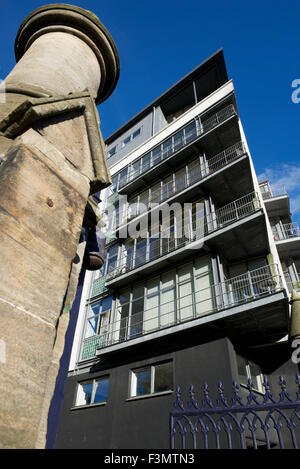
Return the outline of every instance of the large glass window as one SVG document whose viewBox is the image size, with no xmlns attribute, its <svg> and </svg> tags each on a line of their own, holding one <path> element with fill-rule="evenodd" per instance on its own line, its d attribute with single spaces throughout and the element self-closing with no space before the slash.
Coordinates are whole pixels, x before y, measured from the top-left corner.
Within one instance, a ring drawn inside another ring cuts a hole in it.
<svg viewBox="0 0 300 469">
<path fill-rule="evenodd" d="M 211 266 L 211 262 L 209 257 L 202 257 L 195 260 L 194 267 L 194 273 L 195 295 L 195 310 L 196 316 L 201 316 L 213 311 L 215 304 L 212 288 L 213 278 Z"/>
<path fill-rule="evenodd" d="M 151 187 L 151 202 L 157 204 L 159 204 L 161 201 L 161 182 L 159 182 Z"/>
<path fill-rule="evenodd" d="M 145 303 L 144 320 L 144 329 L 146 333 L 152 330 L 156 330 L 159 326 L 159 313 L 160 291 L 160 277 L 155 277 L 157 278 L 152 279 L 147 282 L 147 291 Z"/>
<path fill-rule="evenodd" d="M 186 188 L 186 167 L 185 167 L 175 172 L 175 192 L 178 192 Z"/>
<path fill-rule="evenodd" d="M 168 326 L 174 324 L 175 320 L 176 302 L 175 281 L 176 275 L 175 270 L 162 274 L 161 285 L 161 297 L 160 316 L 160 320 L 161 326 Z"/>
<path fill-rule="evenodd" d="M 88 405 L 107 402 L 108 397 L 109 381 L 109 377 L 107 376 L 96 379 L 87 381 L 80 383 L 78 383 L 76 397 L 75 402 L 75 406 L 79 406 Z"/>
<path fill-rule="evenodd" d="M 208 314 L 214 310 L 214 296 L 211 261 L 209 256 L 203 256 L 186 264 L 163 273 L 142 283 L 133 286 L 127 290 L 121 291 L 118 303 L 118 314 L 117 327 L 120 339 L 125 340 L 162 328 L 171 326 L 178 321 L 190 320 L 198 316 Z"/>
<path fill-rule="evenodd" d="M 200 180 L 201 178 L 201 171 L 199 158 L 197 158 L 197 159 L 188 164 L 188 184 L 191 185 Z"/>
<path fill-rule="evenodd" d="M 138 160 L 132 164 L 132 171 L 131 175 L 133 179 L 139 175 L 141 170 L 141 159 Z"/>
<path fill-rule="evenodd" d="M 180 131 L 174 135 L 174 151 L 176 151 L 180 149 L 184 144 L 183 138 L 184 136 L 184 131 L 182 130 Z"/>
<path fill-rule="evenodd" d="M 174 193 L 174 180 L 173 175 L 171 175 L 169 176 L 163 180 L 162 191 L 162 200 L 165 200 L 171 197 Z"/>
<path fill-rule="evenodd" d="M 158 146 L 152 150 L 152 157 L 151 166 L 152 166 L 158 163 L 161 159 L 162 154 L 161 153 L 161 146 Z"/>
<path fill-rule="evenodd" d="M 193 295 L 192 276 L 192 263 L 188 263 L 178 269 L 179 295 L 179 310 L 180 318 L 182 321 L 187 319 L 191 319 L 193 316 L 193 298 L 192 293 Z"/>
<path fill-rule="evenodd" d="M 138 195 L 134 195 L 136 196 L 132 196 L 129 200 L 128 213 L 128 218 L 129 220 L 135 218 L 137 215 L 138 217 Z"/>
<path fill-rule="evenodd" d="M 131 239 L 127 239 L 124 245 L 124 254 L 125 258 L 123 261 L 123 263 L 126 268 L 125 270 L 129 270 L 133 268 L 134 252 L 134 240 L 130 238 Z"/>
<path fill-rule="evenodd" d="M 108 250 L 107 263 L 107 272 L 108 274 L 113 271 L 117 268 L 118 254 L 119 246 L 118 244 L 114 244 L 116 245 L 112 245 Z"/>
<path fill-rule="evenodd" d="M 130 397 L 149 395 L 162 392 L 171 391 L 173 388 L 173 363 L 171 360 L 166 362 L 143 367 L 138 369 L 132 370 L 131 375 Z"/>
<path fill-rule="evenodd" d="M 144 301 L 144 286 L 140 285 L 133 288 L 132 295 L 132 307 L 130 323 L 130 338 L 136 337 L 142 333 L 143 327 L 143 323 Z"/>
<path fill-rule="evenodd" d="M 163 141 L 162 148 L 163 158 L 167 158 L 173 151 L 172 138 L 169 138 L 169 139 L 164 142 Z"/>
<path fill-rule="evenodd" d="M 88 314 L 85 338 L 88 338 L 93 336 L 97 334 L 99 317 L 99 314 L 101 302 L 98 302 L 88 307 Z"/>
<path fill-rule="evenodd" d="M 131 297 L 130 290 L 128 289 L 120 291 L 118 314 L 119 318 L 115 325 L 115 329 L 116 334 L 119 330 L 119 335 L 118 339 L 121 341 L 127 339 L 127 334 L 129 322 L 130 300 L 130 295 Z"/>
<path fill-rule="evenodd" d="M 119 173 L 119 187 L 121 187 L 127 183 L 128 181 L 128 167 L 127 167 Z"/>
<path fill-rule="evenodd" d="M 146 253 L 147 243 L 147 239 L 142 238 L 138 238 L 136 242 L 135 264 L 135 267 L 137 267 L 144 264 L 146 261 Z"/>
<path fill-rule="evenodd" d="M 146 210 L 147 212 L 149 201 L 149 189 L 147 189 L 140 194 L 139 199 L 139 212 L 140 214 L 145 212 Z"/>
<path fill-rule="evenodd" d="M 85 334 L 84 338 L 88 338 L 97 335 L 105 334 L 107 332 L 112 305 L 113 297 L 109 296 L 95 303 L 88 306 L 87 322 Z"/>
<path fill-rule="evenodd" d="M 150 167 L 150 163 L 151 153 L 147 153 L 149 154 L 144 155 L 142 159 L 142 172 L 143 172 L 147 171 Z"/>
<path fill-rule="evenodd" d="M 205 208 L 205 201 L 206 200 L 202 199 L 201 200 L 194 202 L 192 206 L 192 230 L 193 238 L 195 239 L 199 239 L 207 234 L 207 220 L 205 217 L 206 213 Z"/>
<path fill-rule="evenodd" d="M 184 131 L 185 137 L 185 143 L 188 144 L 188 143 L 196 138 L 196 123 L 194 120 L 193 122 L 186 127 L 185 127 Z"/>
</svg>

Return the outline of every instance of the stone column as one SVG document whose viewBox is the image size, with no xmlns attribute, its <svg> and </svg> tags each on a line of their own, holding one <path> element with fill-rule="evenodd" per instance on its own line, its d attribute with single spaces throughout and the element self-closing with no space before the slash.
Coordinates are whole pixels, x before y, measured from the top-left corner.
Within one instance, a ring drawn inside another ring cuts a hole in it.
<svg viewBox="0 0 300 469">
<path fill-rule="evenodd" d="M 55 4 L 36 9 L 24 20 L 17 35 L 15 47 L 17 64 L 5 80 L 5 101 L 0 106 L 0 155 L 4 161 L 0 166 L 0 277 L 0 448 L 44 448 L 47 416 L 63 346 L 63 339 L 68 323 L 66 314 L 73 302 L 83 251 L 78 244 L 88 197 L 110 184 L 111 180 L 105 161 L 105 155 L 96 105 L 107 99 L 115 87 L 119 76 L 119 58 L 113 40 L 95 15 L 80 8 L 62 4 Z"/>
</svg>

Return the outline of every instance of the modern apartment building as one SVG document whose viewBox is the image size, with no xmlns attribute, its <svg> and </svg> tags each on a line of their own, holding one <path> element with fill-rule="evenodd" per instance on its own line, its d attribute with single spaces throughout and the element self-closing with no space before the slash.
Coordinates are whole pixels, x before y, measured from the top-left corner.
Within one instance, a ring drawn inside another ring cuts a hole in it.
<svg viewBox="0 0 300 469">
<path fill-rule="evenodd" d="M 151 103 L 107 139 L 107 160 L 112 176 L 113 185 L 101 193 L 101 208 L 107 212 L 105 263 L 100 271 L 86 273 L 56 444 L 56 448 L 169 448 L 169 412 L 173 406 L 175 385 L 201 387 L 205 380 L 214 391 L 219 380 L 230 390 L 235 379 L 243 389 L 251 377 L 256 393 L 263 393 L 262 372 L 275 382 L 279 374 L 294 377 L 298 367 L 290 361 L 291 351 L 287 338 L 290 314 L 289 297 L 292 287 L 297 288 L 300 269 L 299 247 L 300 235 L 298 225 L 292 222 L 288 195 L 284 189 L 273 189 L 268 180 L 258 182 L 239 115 L 233 83 L 228 77 L 221 49 Z"/>
</svg>

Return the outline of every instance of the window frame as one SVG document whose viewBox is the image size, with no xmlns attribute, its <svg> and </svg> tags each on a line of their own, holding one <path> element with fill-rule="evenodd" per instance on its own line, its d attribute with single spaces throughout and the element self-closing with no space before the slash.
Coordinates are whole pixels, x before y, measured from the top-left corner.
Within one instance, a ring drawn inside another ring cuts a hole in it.
<svg viewBox="0 0 300 469">
<path fill-rule="evenodd" d="M 96 336 L 101 335 L 101 328 L 109 325 L 113 310 L 114 304 L 114 295 L 109 295 L 107 296 L 103 296 L 95 301 L 90 302 L 86 306 L 87 310 L 83 338 L 83 342 Z M 92 319 L 96 319 L 97 322 L 96 327 L 96 333 L 87 337 L 86 335 L 89 327 L 89 321 Z M 103 303 L 107 298 L 111 298 L 111 307 L 103 311 Z M 99 303 L 99 309 L 97 314 L 92 314 L 93 310 L 93 306 Z M 108 316 L 107 320 L 107 324 L 105 324 L 106 316 Z"/>
<path fill-rule="evenodd" d="M 140 367 L 134 368 L 130 370 L 129 383 L 129 393 L 128 400 L 144 398 L 148 397 L 161 395 L 171 393 L 174 391 L 174 359 L 168 359 L 158 362 L 144 365 Z M 155 391 L 155 371 L 157 367 L 164 364 L 170 364 L 171 366 L 172 378 L 172 382 L 169 389 L 162 391 Z M 139 372 L 146 371 L 150 369 L 150 393 L 141 394 L 137 394 L 137 373 Z"/>
<path fill-rule="evenodd" d="M 141 126 L 136 129 L 130 134 L 123 138 L 122 143 L 122 148 L 124 148 L 126 146 L 136 138 L 140 136 L 142 133 L 142 126 Z"/>
<path fill-rule="evenodd" d="M 77 382 L 76 390 L 75 392 L 74 401 L 72 409 L 84 408 L 87 407 L 104 405 L 108 403 L 109 391 L 110 379 L 110 375 L 104 375 L 92 379 L 88 379 Z M 78 404 L 77 401 L 78 403 L 79 394 L 80 390 L 84 384 L 92 384 L 91 402 L 87 404 Z M 102 381 L 108 381 L 108 386 L 106 400 L 98 402 L 94 402 L 98 383 Z"/>
<path fill-rule="evenodd" d="M 117 145 L 114 146 L 110 149 L 107 151 L 107 159 L 108 159 L 115 155 L 117 151 Z"/>
</svg>

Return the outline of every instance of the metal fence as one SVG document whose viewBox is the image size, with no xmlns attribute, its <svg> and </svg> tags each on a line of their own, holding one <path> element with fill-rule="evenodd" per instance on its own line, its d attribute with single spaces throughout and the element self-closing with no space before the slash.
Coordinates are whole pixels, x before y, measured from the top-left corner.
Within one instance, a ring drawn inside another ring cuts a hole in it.
<svg viewBox="0 0 300 469">
<path fill-rule="evenodd" d="M 266 200 L 282 196 L 286 196 L 287 194 L 286 188 L 282 185 L 272 185 L 266 184 L 268 185 L 262 185 L 260 186 L 263 199 Z"/>
<path fill-rule="evenodd" d="M 244 145 L 241 141 L 235 144 L 210 158 L 208 157 L 205 162 L 201 163 L 198 156 L 198 163 L 191 169 L 187 165 L 186 173 L 178 175 L 175 173 L 173 180 L 163 183 L 158 189 L 152 190 L 150 188 L 146 197 L 143 193 L 143 201 L 140 200 L 138 204 L 136 202 L 132 205 L 129 201 L 125 211 L 123 205 L 116 218 L 117 222 L 115 228 L 124 224 L 135 218 L 141 214 L 145 214 L 149 209 L 154 208 L 149 204 L 160 204 L 206 177 L 214 173 L 247 153 Z"/>
<path fill-rule="evenodd" d="M 252 192 L 216 210 L 212 213 L 204 216 L 193 215 L 191 220 L 185 220 L 175 215 L 175 224 L 168 224 L 168 220 L 165 220 L 164 225 L 160 227 L 159 231 L 155 232 L 146 233 L 144 238 L 135 241 L 135 244 L 123 245 L 122 250 L 122 254 L 119 259 L 115 264 L 110 264 L 107 274 L 107 279 L 115 278 L 123 274 L 173 251 L 183 247 L 197 240 L 200 240 L 209 234 L 252 214 L 261 208 L 260 202 L 256 192 Z"/>
<path fill-rule="evenodd" d="M 293 223 L 285 224 L 273 230 L 275 240 L 282 240 L 287 239 L 296 238 L 300 237 L 300 229 L 298 223 L 294 222 Z"/>
<path fill-rule="evenodd" d="M 134 314 L 129 314 L 129 305 L 125 307 L 126 314 L 122 310 L 125 305 L 119 304 L 116 315 L 119 319 L 111 321 L 106 333 L 99 336 L 99 348 L 130 340 L 143 335 L 201 317 L 207 316 L 215 312 L 252 301 L 279 291 L 283 288 L 281 277 L 277 265 L 273 264 L 256 269 L 196 291 L 192 294 L 182 295 L 176 298 L 176 288 L 170 289 L 169 294 L 172 299 L 168 301 L 160 300 L 157 306 L 148 306 L 145 298 L 138 298 L 131 302 L 131 309 L 140 310 Z"/>
<path fill-rule="evenodd" d="M 189 393 L 184 404 L 180 387 L 178 386 L 175 393 L 176 398 L 173 408 L 170 413 L 170 449 L 269 449 L 276 448 L 285 449 L 298 448 L 300 429 L 300 375 L 296 374 L 296 394 L 294 398 L 288 390 L 285 379 L 280 375 L 279 382 L 280 393 L 277 399 L 273 394 L 267 376 L 264 376 L 263 385 L 265 391 L 263 395 L 257 393 L 250 378 L 246 389 L 241 389 L 234 380 L 232 388 L 233 392 L 230 400 L 225 397 L 223 385 L 219 382 L 217 390 L 217 398 L 215 402 L 210 398 L 207 382 L 203 387 L 203 398 L 196 399 L 193 384 L 189 389 Z"/>
<path fill-rule="evenodd" d="M 235 115 L 236 115 L 235 107 L 231 104 L 209 118 L 201 121 L 200 116 L 195 117 L 193 121 L 191 121 L 179 131 L 168 137 L 168 139 L 156 147 L 151 150 L 151 152 L 143 156 L 129 165 L 128 171 L 126 175 L 122 176 L 119 181 L 119 189 L 150 169 L 182 148 L 198 138 L 216 127 Z"/>
</svg>

